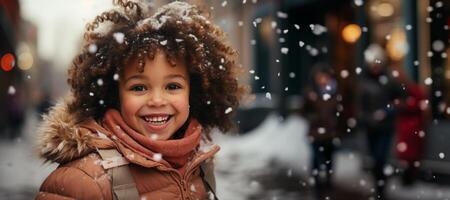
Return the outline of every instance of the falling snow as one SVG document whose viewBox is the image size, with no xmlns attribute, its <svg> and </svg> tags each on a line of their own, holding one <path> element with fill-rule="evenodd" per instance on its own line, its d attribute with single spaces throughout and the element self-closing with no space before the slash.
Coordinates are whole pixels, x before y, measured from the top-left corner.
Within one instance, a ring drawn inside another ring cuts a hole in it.
<svg viewBox="0 0 450 200">
<path fill-rule="evenodd" d="M 14 95 L 16 92 L 16 90 L 14 86 L 9 86 L 8 90 L 8 94 L 10 95 Z"/>
<path fill-rule="evenodd" d="M 155 153 L 152 158 L 153 158 L 153 160 L 157 161 L 161 161 L 162 159 L 162 154 L 158 153 Z"/>
<path fill-rule="evenodd" d="M 195 185 L 191 184 L 190 189 L 192 192 L 196 192 L 196 190 Z"/>
<path fill-rule="evenodd" d="M 113 36 L 117 43 L 122 44 L 124 41 L 124 36 L 125 36 L 124 34 L 120 32 L 117 32 L 113 34 Z"/>
<path fill-rule="evenodd" d="M 284 19 L 288 18 L 288 14 L 280 11 L 277 12 L 277 17 Z"/>
<path fill-rule="evenodd" d="M 424 82 L 426 85 L 431 85 L 433 82 L 432 78 L 429 77 L 425 79 Z"/>
<path fill-rule="evenodd" d="M 150 135 L 151 140 L 157 140 L 158 139 L 158 135 L 153 133 L 153 134 Z"/>
<path fill-rule="evenodd" d="M 88 49 L 89 53 L 93 54 L 97 52 L 97 48 L 98 49 L 96 44 L 90 44 L 88 47 Z"/>
<path fill-rule="evenodd" d="M 97 78 L 97 85 L 102 86 L 104 82 L 103 81 L 100 77 L 98 80 Z"/>
<path fill-rule="evenodd" d="M 289 75 L 290 78 L 295 78 L 296 74 L 294 72 L 290 72 Z"/>
<path fill-rule="evenodd" d="M 344 79 L 348 77 L 349 75 L 349 74 L 348 70 L 342 70 L 340 73 L 341 77 Z"/>
<path fill-rule="evenodd" d="M 288 54 L 289 49 L 285 47 L 282 47 L 281 49 L 281 53 L 284 54 Z"/>
<path fill-rule="evenodd" d="M 117 81 L 119 78 L 119 76 L 116 72 L 113 76 L 113 80 Z"/>
<path fill-rule="evenodd" d="M 266 98 L 270 100 L 273 99 L 271 97 L 271 93 L 267 92 L 265 95 Z"/>
<path fill-rule="evenodd" d="M 364 2 L 362 1 L 364 0 L 354 0 L 354 4 L 357 6 L 362 6 Z"/>
<path fill-rule="evenodd" d="M 160 44 L 163 46 L 167 45 L 167 40 L 162 40 L 164 41 L 160 41 Z"/>
<path fill-rule="evenodd" d="M 412 30 L 412 25 L 409 24 L 405 26 L 405 29 L 408 30 Z"/>
<path fill-rule="evenodd" d="M 230 107 L 229 107 L 225 110 L 225 114 L 227 114 L 231 113 L 233 109 Z"/>
</svg>

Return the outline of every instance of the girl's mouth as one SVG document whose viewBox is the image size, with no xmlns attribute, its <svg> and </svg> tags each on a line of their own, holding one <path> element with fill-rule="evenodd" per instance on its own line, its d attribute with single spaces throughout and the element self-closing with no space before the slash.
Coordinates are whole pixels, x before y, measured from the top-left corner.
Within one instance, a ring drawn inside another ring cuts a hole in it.
<svg viewBox="0 0 450 200">
<path fill-rule="evenodd" d="M 161 115 L 157 114 L 159 115 L 149 115 L 140 117 L 145 121 L 145 123 L 147 128 L 151 131 L 158 131 L 164 129 L 168 124 L 173 116 L 174 115 L 170 115 L 166 114 Z"/>
</svg>

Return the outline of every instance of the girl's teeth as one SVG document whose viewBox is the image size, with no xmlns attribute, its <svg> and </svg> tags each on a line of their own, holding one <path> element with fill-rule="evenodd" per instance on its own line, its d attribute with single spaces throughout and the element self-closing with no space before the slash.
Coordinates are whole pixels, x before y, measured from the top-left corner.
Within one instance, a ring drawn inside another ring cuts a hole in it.
<svg viewBox="0 0 450 200">
<path fill-rule="evenodd" d="M 165 123 L 168 119 L 169 117 L 167 116 L 165 117 L 144 117 L 144 119 L 146 122 L 157 123 Z"/>
</svg>

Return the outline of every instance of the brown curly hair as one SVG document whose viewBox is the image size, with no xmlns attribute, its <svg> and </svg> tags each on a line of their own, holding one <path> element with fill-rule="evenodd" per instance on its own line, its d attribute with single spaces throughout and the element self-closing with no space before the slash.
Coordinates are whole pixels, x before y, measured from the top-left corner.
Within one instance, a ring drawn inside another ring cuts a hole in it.
<svg viewBox="0 0 450 200">
<path fill-rule="evenodd" d="M 118 8 L 105 12 L 97 16 L 93 22 L 87 24 L 84 44 L 81 52 L 74 60 L 68 72 L 68 80 L 74 99 L 69 105 L 69 112 L 74 113 L 79 122 L 91 117 L 97 120 L 102 118 L 108 108 L 119 108 L 118 79 L 125 66 L 137 58 L 139 71 L 143 71 L 145 56 L 152 60 L 158 50 L 164 51 L 170 63 L 175 65 L 174 59 L 184 58 L 190 77 L 190 116 L 196 118 L 204 127 L 207 133 L 215 126 L 224 132 L 233 127 L 231 112 L 235 111 L 243 94 L 247 92 L 247 87 L 238 83 L 237 77 L 239 68 L 235 61 L 237 52 L 224 42 L 224 33 L 215 25 L 210 22 L 208 15 L 195 6 L 182 2 L 173 2 L 161 7 L 153 14 L 152 10 L 147 4 L 121 0 L 117 0 L 113 2 Z"/>
</svg>

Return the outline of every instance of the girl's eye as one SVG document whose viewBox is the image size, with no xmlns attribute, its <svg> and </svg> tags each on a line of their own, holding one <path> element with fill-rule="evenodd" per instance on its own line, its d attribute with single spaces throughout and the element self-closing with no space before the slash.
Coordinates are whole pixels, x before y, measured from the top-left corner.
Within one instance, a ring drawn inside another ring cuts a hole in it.
<svg viewBox="0 0 450 200">
<path fill-rule="evenodd" d="M 182 88 L 178 85 L 176 84 L 168 84 L 167 87 L 168 90 L 174 90 Z"/>
<path fill-rule="evenodd" d="M 147 89 L 145 87 L 141 85 L 136 85 L 138 86 L 132 86 L 130 89 L 130 90 L 140 92 L 140 91 L 144 91 Z"/>
</svg>

